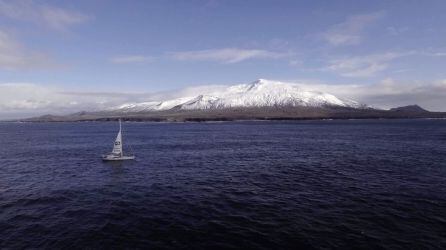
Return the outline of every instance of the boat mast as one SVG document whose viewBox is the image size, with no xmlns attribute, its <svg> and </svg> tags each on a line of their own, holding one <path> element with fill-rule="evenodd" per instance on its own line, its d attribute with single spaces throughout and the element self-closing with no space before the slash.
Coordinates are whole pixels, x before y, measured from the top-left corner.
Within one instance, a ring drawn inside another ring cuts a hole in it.
<svg viewBox="0 0 446 250">
<path fill-rule="evenodd" d="M 119 118 L 119 132 L 121 135 L 121 158 L 124 154 L 123 153 L 123 144 L 122 133 L 121 118 Z"/>
</svg>

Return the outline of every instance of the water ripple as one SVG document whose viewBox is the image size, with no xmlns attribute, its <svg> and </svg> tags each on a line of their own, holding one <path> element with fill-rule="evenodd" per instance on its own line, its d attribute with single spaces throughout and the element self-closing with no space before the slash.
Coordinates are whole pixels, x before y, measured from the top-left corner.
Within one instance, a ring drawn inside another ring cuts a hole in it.
<svg viewBox="0 0 446 250">
<path fill-rule="evenodd" d="M 392 121 L 314 121 L 292 122 L 246 122 L 187 124 L 125 123 L 125 139 L 131 142 L 138 157 L 136 161 L 114 164 L 101 163 L 99 155 L 110 150 L 110 141 L 115 137 L 116 123 L 11 124 L 0 123 L 0 137 L 5 147 L 0 148 L 0 248 L 13 249 L 32 248 L 143 249 L 299 249 L 446 249 L 446 182 L 446 147 L 444 140 L 446 133 L 446 120 L 397 120 Z"/>
</svg>

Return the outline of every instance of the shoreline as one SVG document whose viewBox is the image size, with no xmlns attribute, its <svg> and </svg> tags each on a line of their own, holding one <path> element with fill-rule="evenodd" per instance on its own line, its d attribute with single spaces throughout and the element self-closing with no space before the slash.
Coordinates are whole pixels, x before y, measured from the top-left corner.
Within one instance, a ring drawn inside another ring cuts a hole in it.
<svg viewBox="0 0 446 250">
<path fill-rule="evenodd" d="M 157 123 L 155 124 L 164 123 L 209 123 L 219 123 L 242 122 L 259 122 L 302 121 L 356 121 L 379 120 L 386 120 L 390 121 L 399 120 L 446 120 L 446 117 L 377 117 L 345 118 L 278 118 L 265 118 L 243 119 L 210 119 L 194 118 L 182 120 L 169 120 L 131 119 L 123 117 L 122 118 L 102 118 L 96 119 L 74 120 L 30 120 L 32 121 L 24 120 L 0 120 L 0 123 L 72 123 L 95 122 L 100 123 L 111 122 L 115 122 L 120 119 L 124 122 L 141 123 Z"/>
</svg>

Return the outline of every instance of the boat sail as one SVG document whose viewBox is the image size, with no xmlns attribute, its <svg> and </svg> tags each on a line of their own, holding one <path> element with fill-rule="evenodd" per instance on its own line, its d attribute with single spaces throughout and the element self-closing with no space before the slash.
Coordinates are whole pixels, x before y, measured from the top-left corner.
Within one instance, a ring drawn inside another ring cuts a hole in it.
<svg viewBox="0 0 446 250">
<path fill-rule="evenodd" d="M 121 156 L 123 155 L 122 144 L 122 133 L 121 120 L 119 120 L 120 129 L 119 130 L 118 134 L 114 143 L 114 148 L 113 146 L 112 154 L 118 155 Z"/>
<path fill-rule="evenodd" d="M 103 155 L 102 158 L 105 161 L 114 161 L 131 160 L 135 159 L 135 156 L 131 155 L 132 156 L 125 156 L 123 153 L 122 133 L 122 128 L 121 121 L 119 118 L 119 131 L 115 140 L 113 149 L 111 153 L 106 155 Z"/>
</svg>

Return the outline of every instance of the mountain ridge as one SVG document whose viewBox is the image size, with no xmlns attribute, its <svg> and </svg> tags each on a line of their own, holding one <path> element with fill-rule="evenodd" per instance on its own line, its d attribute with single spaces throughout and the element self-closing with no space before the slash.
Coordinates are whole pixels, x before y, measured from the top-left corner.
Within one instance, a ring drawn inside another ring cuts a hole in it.
<svg viewBox="0 0 446 250">
<path fill-rule="evenodd" d="M 217 91 L 211 91 L 159 101 L 150 101 L 124 104 L 101 111 L 83 111 L 68 115 L 48 115 L 20 120 L 24 121 L 91 121 L 114 120 L 121 118 L 125 120 L 144 121 L 212 121 L 247 120 L 261 120 L 340 119 L 411 118 L 446 118 L 446 113 L 428 111 L 417 105 L 412 105 L 385 110 L 377 109 L 350 99 L 340 98 L 328 93 L 305 90 L 296 84 L 273 81 L 263 79 L 259 79 L 254 82 L 229 86 Z"/>
<path fill-rule="evenodd" d="M 247 84 L 241 84 L 229 86 L 222 91 L 207 93 L 199 93 L 194 96 L 190 96 L 182 97 L 160 101 L 152 101 L 148 102 L 123 104 L 117 107 L 109 109 L 109 111 L 137 112 L 144 111 L 165 111 L 170 109 L 181 110 L 195 110 L 218 109 L 246 107 L 294 106 L 320 107 L 325 106 L 337 106 L 357 108 L 363 108 L 367 106 L 352 100 L 337 97 L 331 94 L 322 92 L 305 90 L 296 84 L 273 81 L 263 79 L 259 79 Z"/>
<path fill-rule="evenodd" d="M 249 107 L 247 108 L 232 108 L 212 110 L 177 110 L 142 112 L 129 112 L 125 113 L 121 112 L 106 111 L 96 112 L 79 112 L 74 114 L 62 116 L 47 115 L 33 118 L 18 120 L 25 122 L 65 122 L 88 121 L 114 121 L 120 119 L 127 121 L 173 122 L 188 122 L 217 121 L 254 120 L 307 120 L 330 119 L 400 119 L 423 118 L 446 118 L 446 112 L 411 112 L 398 110 L 394 111 L 369 108 L 365 109 L 360 109 L 341 107 Z"/>
<path fill-rule="evenodd" d="M 423 108 L 416 104 L 411 104 L 413 105 L 409 105 L 401 107 L 391 108 L 390 111 L 408 112 L 416 112 L 420 113 L 431 112 Z"/>
</svg>

